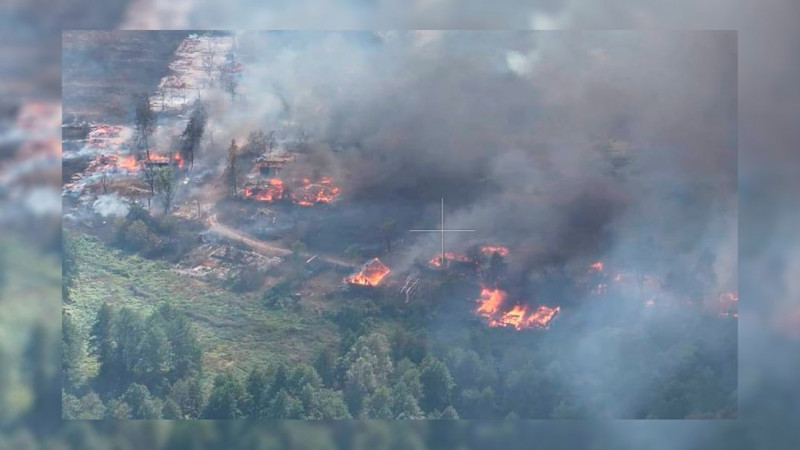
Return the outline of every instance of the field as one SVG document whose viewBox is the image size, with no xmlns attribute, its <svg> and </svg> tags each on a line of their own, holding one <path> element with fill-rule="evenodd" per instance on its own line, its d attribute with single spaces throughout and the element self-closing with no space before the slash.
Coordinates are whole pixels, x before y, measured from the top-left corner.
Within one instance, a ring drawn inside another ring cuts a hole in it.
<svg viewBox="0 0 800 450">
<path fill-rule="evenodd" d="M 304 310 L 310 302 L 302 302 L 299 311 L 268 308 L 263 305 L 261 292 L 246 294 L 235 294 L 218 286 L 175 273 L 167 262 L 149 260 L 114 249 L 86 235 L 80 235 L 73 238 L 79 274 L 72 296 L 74 302 L 67 307 L 84 335 L 88 335 L 97 311 L 105 301 L 118 308 L 125 306 L 147 314 L 164 302 L 168 302 L 183 310 L 194 323 L 204 349 L 205 367 L 211 374 L 229 368 L 243 371 L 280 361 L 293 362 L 309 362 L 320 348 L 338 345 L 338 327 L 323 316 L 316 307 L 313 314 Z M 89 358 L 86 369 L 90 374 L 96 370 L 96 362 Z"/>
</svg>

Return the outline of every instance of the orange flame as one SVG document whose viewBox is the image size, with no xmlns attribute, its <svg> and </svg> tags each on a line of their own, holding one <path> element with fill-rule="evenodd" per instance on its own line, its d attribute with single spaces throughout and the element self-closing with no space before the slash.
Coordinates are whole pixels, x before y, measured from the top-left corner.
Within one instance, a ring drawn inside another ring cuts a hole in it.
<svg viewBox="0 0 800 450">
<path fill-rule="evenodd" d="M 134 156 L 128 156 L 124 158 L 117 160 L 117 167 L 126 170 L 133 171 L 138 169 L 138 162 Z"/>
<path fill-rule="evenodd" d="M 175 153 L 173 156 L 173 161 L 177 162 L 178 168 L 183 168 L 184 164 L 184 160 L 180 154 L 179 153 Z"/>
<path fill-rule="evenodd" d="M 243 189 L 243 194 L 245 198 L 250 198 L 254 200 L 270 203 L 279 200 L 283 197 L 284 189 L 283 180 L 275 178 L 267 180 L 266 185 L 260 184 L 245 186 Z"/>
<path fill-rule="evenodd" d="M 377 258 L 374 258 L 365 264 L 359 272 L 349 276 L 344 279 L 345 282 L 353 285 L 376 286 L 390 273 L 390 269 Z"/>
<path fill-rule="evenodd" d="M 512 327 L 518 330 L 526 328 L 532 328 L 547 329 L 550 322 L 560 310 L 560 307 L 550 307 L 541 305 L 531 312 L 528 311 L 528 307 L 517 304 L 511 310 L 504 313 L 498 317 L 490 319 L 489 324 L 492 327 Z"/>
<path fill-rule="evenodd" d="M 722 317 L 731 317 L 738 318 L 738 293 L 734 292 L 724 292 L 719 295 L 717 309 L 718 307 L 718 315 Z"/>
<path fill-rule="evenodd" d="M 167 156 L 161 155 L 154 153 L 150 153 L 148 159 L 149 162 L 156 163 L 160 163 L 165 164 L 169 162 L 169 157 Z"/>
<path fill-rule="evenodd" d="M 489 318 L 495 315 L 506 298 L 507 294 L 506 292 L 500 289 L 489 289 L 485 287 L 481 289 L 481 296 L 477 301 L 479 305 L 476 310 L 476 313 L 484 317 Z"/>
<path fill-rule="evenodd" d="M 486 256 L 490 256 L 495 253 L 497 253 L 501 256 L 504 257 L 508 256 L 509 252 L 508 248 L 503 246 L 497 245 L 483 245 L 480 249 L 481 253 Z"/>
<path fill-rule="evenodd" d="M 517 330 L 528 328 L 548 329 L 550 321 L 560 312 L 560 307 L 550 307 L 543 305 L 531 310 L 525 305 L 515 304 L 509 311 L 501 311 L 501 308 L 507 297 L 507 292 L 498 288 L 490 289 L 484 286 L 481 291 L 480 298 L 476 300 L 478 306 L 475 311 L 478 315 L 488 319 L 489 327 L 512 327 Z"/>
<path fill-rule="evenodd" d="M 459 253 L 449 252 L 445 252 L 444 257 L 446 263 L 453 262 L 470 262 L 471 260 L 465 254 Z M 432 257 L 428 262 L 431 266 L 438 267 L 442 267 L 442 257 L 440 253 L 439 255 Z"/>
<path fill-rule="evenodd" d="M 589 265 L 589 271 L 603 271 L 604 265 L 602 261 L 598 261 L 593 263 Z"/>
<path fill-rule="evenodd" d="M 291 198 L 294 203 L 301 206 L 310 206 L 321 203 L 330 203 L 336 199 L 340 192 L 340 188 L 334 185 L 332 181 L 329 177 L 324 177 L 317 183 L 312 183 L 309 179 L 305 178 L 301 180 L 301 187 L 293 190 L 291 194 Z"/>
</svg>

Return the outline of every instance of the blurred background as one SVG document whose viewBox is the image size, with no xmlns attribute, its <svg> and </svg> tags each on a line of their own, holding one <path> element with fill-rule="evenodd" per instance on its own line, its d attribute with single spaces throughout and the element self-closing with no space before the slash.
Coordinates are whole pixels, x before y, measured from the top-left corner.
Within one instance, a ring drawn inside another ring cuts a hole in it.
<svg viewBox="0 0 800 450">
<path fill-rule="evenodd" d="M 239 448 L 529 448 L 535 444 L 543 447 L 615 449 L 800 448 L 800 433 L 793 426 L 800 421 L 800 288 L 800 241 L 797 237 L 800 129 L 797 125 L 800 109 L 800 54 L 795 49 L 800 33 L 795 24 L 800 5 L 792 0 L 736 1 L 707 0 L 670 2 L 617 0 L 602 4 L 585 0 L 526 2 L 514 0 L 489 4 L 475 0 L 417 0 L 408 2 L 349 0 L 323 0 L 221 3 L 208 0 L 128 0 L 55 2 L 51 0 L 7 0 L 0 12 L 0 302 L 0 448 L 217 448 L 224 445 Z M 466 29 L 481 28 L 558 30 L 613 29 L 738 29 L 739 57 L 739 182 L 740 202 L 739 419 L 727 421 L 560 421 L 466 422 L 462 421 L 301 423 L 151 422 L 61 422 L 61 232 L 60 83 L 61 29 L 135 29 Z"/>
</svg>

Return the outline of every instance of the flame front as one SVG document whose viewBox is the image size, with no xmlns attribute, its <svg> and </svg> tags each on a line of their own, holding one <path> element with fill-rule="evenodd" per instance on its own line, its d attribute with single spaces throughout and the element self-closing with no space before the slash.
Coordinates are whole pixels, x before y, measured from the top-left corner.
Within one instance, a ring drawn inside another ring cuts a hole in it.
<svg viewBox="0 0 800 450">
<path fill-rule="evenodd" d="M 377 258 L 374 258 L 366 263 L 359 272 L 349 276 L 344 279 L 345 282 L 353 285 L 376 286 L 390 273 L 390 269 Z"/>
<path fill-rule="evenodd" d="M 498 253 L 500 256 L 505 257 L 509 255 L 509 251 L 507 247 L 502 246 L 498 245 L 484 245 L 480 247 L 481 253 L 486 256 L 490 256 L 494 254 L 494 253 Z"/>
<path fill-rule="evenodd" d="M 547 329 L 550 322 L 560 310 L 560 307 L 550 307 L 543 305 L 538 306 L 535 310 L 529 312 L 528 307 L 517 304 L 512 309 L 489 321 L 489 325 L 493 327 L 512 327 L 518 330 L 526 328 L 531 328 Z"/>
<path fill-rule="evenodd" d="M 738 318 L 738 293 L 734 292 L 724 292 L 719 295 L 717 308 L 718 310 L 718 315 L 722 317 L 729 317 Z"/>
<path fill-rule="evenodd" d="M 323 177 L 318 183 L 311 183 L 309 179 L 302 179 L 302 186 L 292 191 L 291 198 L 294 203 L 301 206 L 312 206 L 319 203 L 329 203 L 335 200 L 338 196 L 340 192 L 340 188 L 334 185 L 332 181 L 329 177 Z"/>
<path fill-rule="evenodd" d="M 476 310 L 476 313 L 486 318 L 490 318 L 496 314 L 502 304 L 505 300 L 507 293 L 500 289 L 489 289 L 485 287 L 481 290 L 481 297 L 476 301 L 480 304 Z"/>
<path fill-rule="evenodd" d="M 284 189 L 283 181 L 276 178 L 267 180 L 266 184 L 261 184 L 245 186 L 243 189 L 243 196 L 258 201 L 270 203 L 279 200 L 283 197 Z"/>
<path fill-rule="evenodd" d="M 300 180 L 300 185 L 296 187 L 289 186 L 288 190 L 284 182 L 280 179 L 274 178 L 256 183 L 249 183 L 245 185 L 242 191 L 244 197 L 263 202 L 271 203 L 283 199 L 287 191 L 286 198 L 295 204 L 302 206 L 311 206 L 322 203 L 329 203 L 335 200 L 340 192 L 340 188 L 334 185 L 331 179 L 327 177 L 323 177 L 318 183 L 313 183 L 307 178 Z M 181 159 L 179 165 L 183 163 Z"/>
<path fill-rule="evenodd" d="M 465 254 L 459 253 L 449 252 L 445 252 L 444 259 L 446 263 L 453 262 L 470 262 L 471 260 Z M 439 255 L 432 257 L 428 262 L 431 266 L 438 267 L 442 267 L 442 257 L 440 253 Z"/>
<path fill-rule="evenodd" d="M 132 171 L 138 170 L 138 162 L 134 156 L 128 156 L 117 160 L 117 167 L 125 170 Z"/>
<path fill-rule="evenodd" d="M 531 311 L 527 305 L 515 304 L 509 311 L 502 311 L 502 306 L 507 297 L 507 292 L 498 288 L 492 289 L 482 287 L 481 296 L 477 300 L 478 306 L 475 311 L 479 315 L 487 319 L 489 327 L 512 327 L 516 330 L 530 328 L 547 329 L 551 321 L 560 311 L 560 307 L 550 307 L 541 305 Z"/>
<path fill-rule="evenodd" d="M 589 265 L 589 271 L 595 271 L 599 272 L 604 270 L 604 265 L 602 261 L 598 261 L 593 263 Z"/>
</svg>

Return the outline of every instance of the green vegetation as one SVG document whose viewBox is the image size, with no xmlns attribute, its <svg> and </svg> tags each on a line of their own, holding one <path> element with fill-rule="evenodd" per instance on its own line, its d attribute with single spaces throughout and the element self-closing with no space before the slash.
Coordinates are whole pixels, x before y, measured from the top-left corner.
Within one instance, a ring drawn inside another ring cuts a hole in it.
<svg viewBox="0 0 800 450">
<path fill-rule="evenodd" d="M 189 278 L 171 270 L 171 265 L 163 261 L 145 259 L 137 255 L 130 255 L 84 235 L 73 235 L 76 264 L 80 274 L 72 291 L 73 303 L 66 306 L 78 329 L 87 337 L 104 302 L 115 308 L 126 307 L 142 315 L 151 314 L 162 304 L 166 303 L 185 313 L 195 329 L 205 354 L 204 361 L 209 373 L 213 374 L 225 368 L 235 367 L 244 373 L 248 367 L 257 367 L 280 361 L 309 361 L 320 348 L 338 345 L 338 335 L 336 325 L 320 317 L 290 310 L 265 308 L 260 293 L 236 294 L 216 285 Z M 85 376 L 92 376 L 97 370 L 96 360 L 88 357 L 83 370 Z"/>
</svg>

